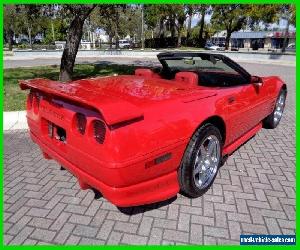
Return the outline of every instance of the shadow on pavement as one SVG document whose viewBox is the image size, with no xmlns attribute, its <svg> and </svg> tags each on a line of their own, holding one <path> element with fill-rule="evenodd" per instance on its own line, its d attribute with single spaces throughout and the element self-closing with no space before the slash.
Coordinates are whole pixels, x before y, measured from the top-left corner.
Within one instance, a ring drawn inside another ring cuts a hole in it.
<svg viewBox="0 0 300 250">
<path fill-rule="evenodd" d="M 163 207 L 164 206 L 166 206 L 174 202 L 177 198 L 177 196 L 175 196 L 167 200 L 151 204 L 144 205 L 140 206 L 130 207 L 117 207 L 120 212 L 127 215 L 134 215 L 142 213 Z"/>
</svg>

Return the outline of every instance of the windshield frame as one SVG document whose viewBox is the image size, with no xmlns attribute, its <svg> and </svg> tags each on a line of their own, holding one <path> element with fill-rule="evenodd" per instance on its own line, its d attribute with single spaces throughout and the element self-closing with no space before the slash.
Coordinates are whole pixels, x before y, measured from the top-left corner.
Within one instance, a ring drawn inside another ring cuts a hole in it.
<svg viewBox="0 0 300 250">
<path fill-rule="evenodd" d="M 249 84 L 251 81 L 251 74 L 248 73 L 245 69 L 235 62 L 226 56 L 222 54 L 211 53 L 193 52 L 174 52 L 176 53 L 168 52 L 163 52 L 165 53 L 160 53 L 156 56 L 160 62 L 165 70 L 170 71 L 171 71 L 171 69 L 166 62 L 166 60 L 173 60 L 171 59 L 177 60 L 184 59 L 187 57 L 208 57 L 212 56 L 217 59 L 222 60 L 222 62 L 235 71 L 243 76 Z"/>
</svg>

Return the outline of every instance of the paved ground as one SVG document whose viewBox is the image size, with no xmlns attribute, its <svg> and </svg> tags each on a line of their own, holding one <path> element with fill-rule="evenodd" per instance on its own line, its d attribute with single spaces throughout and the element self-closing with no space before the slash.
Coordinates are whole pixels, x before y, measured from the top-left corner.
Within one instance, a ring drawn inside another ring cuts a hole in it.
<svg viewBox="0 0 300 250">
<path fill-rule="evenodd" d="M 180 195 L 168 201 L 152 205 L 120 210 L 102 198 L 95 200 L 92 191 L 81 191 L 74 177 L 66 171 L 61 171 L 58 164 L 53 161 L 44 160 L 37 146 L 32 143 L 25 131 L 5 132 L 5 152 L 4 156 L 5 168 L 5 212 L 4 216 L 5 244 L 12 244 L 198 244 L 239 244 L 239 237 L 241 233 L 268 234 L 295 234 L 295 68 L 266 65 L 243 64 L 252 72 L 259 75 L 278 74 L 288 83 L 288 97 L 286 111 L 279 127 L 274 130 L 262 130 L 252 139 L 235 152 L 221 169 L 212 188 L 202 197 L 195 199 L 190 199 Z"/>
</svg>

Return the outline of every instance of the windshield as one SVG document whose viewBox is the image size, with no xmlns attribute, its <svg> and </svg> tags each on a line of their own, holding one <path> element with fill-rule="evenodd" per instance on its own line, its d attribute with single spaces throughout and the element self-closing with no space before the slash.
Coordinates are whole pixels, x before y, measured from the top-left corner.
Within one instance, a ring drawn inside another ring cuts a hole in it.
<svg viewBox="0 0 300 250">
<path fill-rule="evenodd" d="M 205 71 L 214 72 L 226 72 L 234 74 L 238 73 L 232 68 L 223 62 L 221 58 L 215 58 L 212 54 L 211 56 L 201 57 L 197 56 L 193 57 L 172 58 L 168 59 L 166 58 L 164 61 L 166 65 L 170 70 L 175 71 L 194 71 L 201 72 Z"/>
<path fill-rule="evenodd" d="M 176 73 L 184 71 L 194 72 L 198 74 L 199 85 L 212 86 L 234 86 L 247 83 L 248 81 L 246 73 L 243 72 L 243 69 L 229 59 L 221 55 L 211 54 L 205 53 L 201 54 L 201 53 L 194 54 L 190 53 L 179 55 L 181 54 L 165 54 L 158 57 L 163 66 L 161 76 L 167 79 L 174 79 Z"/>
</svg>

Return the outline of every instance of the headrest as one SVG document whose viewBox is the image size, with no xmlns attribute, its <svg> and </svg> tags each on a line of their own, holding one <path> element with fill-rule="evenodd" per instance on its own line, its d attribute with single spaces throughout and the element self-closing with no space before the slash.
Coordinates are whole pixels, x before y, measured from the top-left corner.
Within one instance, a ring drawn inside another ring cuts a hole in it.
<svg viewBox="0 0 300 250">
<path fill-rule="evenodd" d="M 150 69 L 140 68 L 135 70 L 135 75 L 137 76 L 148 77 L 152 77 L 154 76 L 154 72 Z"/>
<path fill-rule="evenodd" d="M 175 80 L 181 82 L 183 82 L 187 84 L 191 87 L 194 86 L 198 86 L 198 75 L 196 73 L 192 72 L 179 72 L 175 74 Z"/>
</svg>

